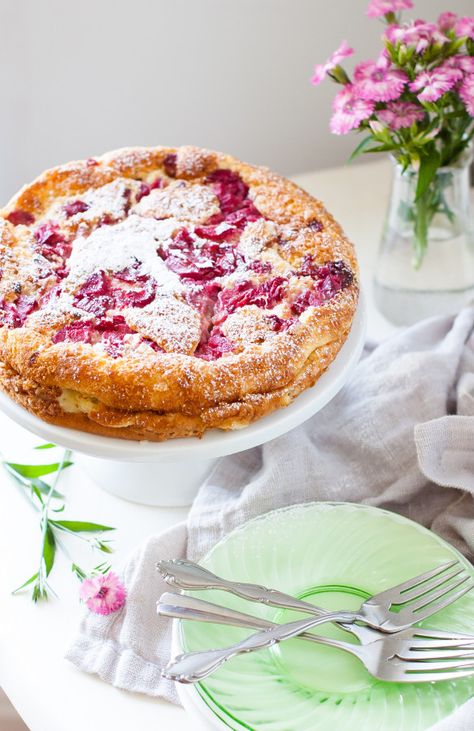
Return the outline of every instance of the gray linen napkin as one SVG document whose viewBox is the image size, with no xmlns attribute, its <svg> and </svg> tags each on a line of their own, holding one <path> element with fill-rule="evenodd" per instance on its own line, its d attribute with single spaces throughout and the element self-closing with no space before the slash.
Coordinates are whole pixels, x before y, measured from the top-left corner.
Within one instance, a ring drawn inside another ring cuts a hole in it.
<svg viewBox="0 0 474 731">
<path fill-rule="evenodd" d="M 155 599 L 167 588 L 154 571 L 156 559 L 185 556 L 198 561 L 222 536 L 249 519 L 281 506 L 316 500 L 343 500 L 378 506 L 397 512 L 428 526 L 448 540 L 472 560 L 474 552 L 474 306 L 454 317 L 427 320 L 376 347 L 359 363 L 349 383 L 320 413 L 295 430 L 258 448 L 222 459 L 201 489 L 191 509 L 188 520 L 161 535 L 150 538 L 131 557 L 122 572 L 129 592 L 125 609 L 106 618 L 86 613 L 67 658 L 82 670 L 95 674 L 118 687 L 178 701 L 173 684 L 160 678 L 160 669 L 169 659 L 170 622 L 155 616 Z M 474 724 L 474 698 L 454 715 L 436 727 L 437 731 L 472 731 Z"/>
</svg>

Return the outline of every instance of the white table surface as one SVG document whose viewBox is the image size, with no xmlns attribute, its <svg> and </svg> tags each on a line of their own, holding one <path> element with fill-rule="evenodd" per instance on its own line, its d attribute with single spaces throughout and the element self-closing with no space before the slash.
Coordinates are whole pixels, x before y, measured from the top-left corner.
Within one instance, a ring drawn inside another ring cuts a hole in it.
<svg viewBox="0 0 474 731">
<path fill-rule="evenodd" d="M 28 595 L 11 596 L 10 592 L 37 570 L 40 537 L 37 516 L 9 478 L 0 470 L 0 684 L 31 731 L 94 731 L 111 728 L 115 731 L 127 731 L 131 726 L 141 731 L 164 730 L 182 731 L 194 729 L 195 725 L 182 709 L 162 701 L 115 689 L 95 677 L 80 672 L 62 657 L 74 633 L 81 609 L 77 597 L 79 583 L 69 570 L 70 563 L 62 557 L 58 558 L 50 579 L 60 598 L 34 606 Z M 371 164 L 350 166 L 301 175 L 295 180 L 314 195 L 322 199 L 356 245 L 360 264 L 362 281 L 368 304 L 368 336 L 380 339 L 394 330 L 374 308 L 371 292 L 371 279 L 390 186 L 390 165 L 383 160 Z M 63 475 L 60 489 L 68 494 L 65 518 L 100 522 L 117 528 L 112 559 L 117 568 L 131 551 L 150 534 L 159 532 L 185 518 L 187 509 L 146 507 L 126 502 L 100 490 L 75 465 Z M 12 461 L 25 462 L 30 458 L 29 447 L 37 444 L 39 440 L 0 414 L 0 450 Z M 90 568 L 107 556 L 96 554 L 96 559 L 72 538 L 67 544 L 79 564 Z M 54 451 L 36 452 L 37 461 L 53 461 Z"/>
</svg>

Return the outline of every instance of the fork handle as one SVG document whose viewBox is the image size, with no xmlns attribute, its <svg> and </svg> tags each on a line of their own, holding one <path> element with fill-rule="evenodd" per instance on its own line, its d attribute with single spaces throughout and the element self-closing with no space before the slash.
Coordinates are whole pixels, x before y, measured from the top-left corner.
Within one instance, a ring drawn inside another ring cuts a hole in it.
<svg viewBox="0 0 474 731">
<path fill-rule="evenodd" d="M 268 620 L 225 607 L 184 594 L 165 592 L 157 603 L 157 613 L 161 616 L 184 619 L 197 619 L 201 621 L 257 629 L 269 629 L 276 625 Z"/>
<path fill-rule="evenodd" d="M 161 616 L 178 619 L 198 621 L 252 629 L 272 629 L 279 626 L 278 623 L 272 622 L 263 618 L 250 615 L 225 607 L 184 595 L 166 592 L 162 595 L 157 603 L 157 613 Z M 309 632 L 304 632 L 296 638 L 340 648 L 358 656 L 359 645 L 328 638 Z"/>
<path fill-rule="evenodd" d="M 214 672 L 226 662 L 237 655 L 270 647 L 278 642 L 295 637 L 308 630 L 320 624 L 337 621 L 345 622 L 354 620 L 354 614 L 345 612 L 328 613 L 323 617 L 314 617 L 310 619 L 300 620 L 277 626 L 273 628 L 255 633 L 242 641 L 226 648 L 201 652 L 184 653 L 179 655 L 165 667 L 161 674 L 165 677 L 183 683 L 196 683 Z"/>
<path fill-rule="evenodd" d="M 218 589 L 226 591 L 246 600 L 280 608 L 292 609 L 318 616 L 326 614 L 325 610 L 309 603 L 295 598 L 288 594 L 256 584 L 229 581 L 215 575 L 206 569 L 195 563 L 184 559 L 178 559 L 169 561 L 159 561 L 157 567 L 167 583 L 175 587 L 187 590 Z"/>
</svg>

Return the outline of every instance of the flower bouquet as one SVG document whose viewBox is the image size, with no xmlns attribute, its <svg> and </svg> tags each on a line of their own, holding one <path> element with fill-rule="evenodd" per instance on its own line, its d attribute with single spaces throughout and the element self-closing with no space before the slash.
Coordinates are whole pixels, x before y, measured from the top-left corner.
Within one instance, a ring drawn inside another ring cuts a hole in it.
<svg viewBox="0 0 474 731">
<path fill-rule="evenodd" d="M 340 64 L 354 53 L 345 40 L 326 63 L 315 66 L 312 82 L 316 86 L 327 76 L 342 86 L 334 99 L 330 130 L 339 136 L 355 130 L 365 133 L 353 154 L 352 159 L 361 153 L 387 152 L 393 157 L 398 177 L 398 191 L 387 222 L 394 229 L 403 229 L 403 236 L 410 238 L 411 262 L 415 270 L 419 269 L 426 255 L 429 241 L 436 238 L 436 230 L 449 228 L 472 238 L 469 221 L 468 166 L 474 127 L 474 17 L 459 18 L 452 12 L 442 13 L 435 24 L 419 19 L 402 23 L 400 11 L 414 7 L 411 0 L 371 0 L 367 13 L 370 17 L 382 19 L 386 25 L 382 38 L 383 48 L 378 58 L 356 64 L 352 80 Z M 464 168 L 464 191 L 455 179 L 457 170 Z M 474 262 L 470 287 L 474 286 Z"/>
</svg>

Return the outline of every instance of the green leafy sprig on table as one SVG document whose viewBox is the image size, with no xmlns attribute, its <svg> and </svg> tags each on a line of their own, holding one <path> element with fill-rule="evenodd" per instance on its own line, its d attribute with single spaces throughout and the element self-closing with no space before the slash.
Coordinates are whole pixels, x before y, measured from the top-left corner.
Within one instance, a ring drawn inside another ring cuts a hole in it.
<svg viewBox="0 0 474 731">
<path fill-rule="evenodd" d="M 34 602 L 48 598 L 49 593 L 55 594 L 49 582 L 58 549 L 62 551 L 71 562 L 71 570 L 81 581 L 88 575 L 71 558 L 62 540 L 65 533 L 87 543 L 93 549 L 109 555 L 112 551 L 109 541 L 101 538 L 102 533 L 116 530 L 112 527 L 88 521 L 64 520 L 59 517 L 65 507 L 65 496 L 57 489 L 60 478 L 64 470 L 72 465 L 70 450 L 65 450 L 60 462 L 45 464 L 20 464 L 2 460 L 3 467 L 28 500 L 30 504 L 39 514 L 39 526 L 41 534 L 40 551 L 36 572 L 12 593 L 16 594 L 27 589 L 31 589 L 31 597 Z M 93 569 L 92 573 L 106 573 L 111 568 L 105 563 L 101 563 Z M 41 450 L 55 448 L 55 444 L 44 444 L 35 448 Z M 43 479 L 48 475 L 50 479 L 50 484 Z"/>
</svg>

